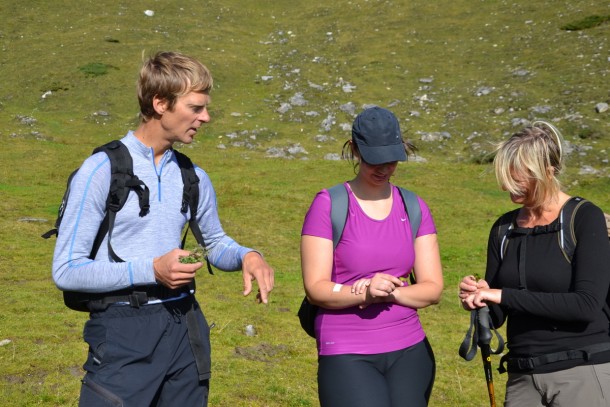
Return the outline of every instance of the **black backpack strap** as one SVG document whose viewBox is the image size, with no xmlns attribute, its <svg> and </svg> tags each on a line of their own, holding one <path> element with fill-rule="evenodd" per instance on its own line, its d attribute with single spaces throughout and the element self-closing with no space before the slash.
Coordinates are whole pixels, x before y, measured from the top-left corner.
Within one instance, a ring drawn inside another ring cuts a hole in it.
<svg viewBox="0 0 610 407">
<path fill-rule="evenodd" d="M 504 236 L 504 241 L 519 239 L 520 244 L 518 249 L 519 253 L 517 257 L 518 261 L 517 270 L 518 268 L 519 284 L 519 290 L 527 289 L 526 270 L 526 264 L 528 243 L 527 243 L 531 236 L 552 233 L 559 234 L 560 230 L 561 230 L 559 221 L 546 225 L 540 225 L 532 227 L 520 227 L 513 221 L 511 225 Z"/>
<path fill-rule="evenodd" d="M 557 226 L 553 228 L 544 226 L 539 228 L 534 228 L 533 234 L 542 233 L 557 232 L 558 243 L 567 261 L 571 262 L 576 246 L 577 242 L 576 236 L 574 230 L 574 222 L 577 210 L 584 204 L 588 202 L 586 199 L 579 197 L 571 197 L 564 205 L 559 215 L 559 222 Z M 503 259 L 510 237 L 522 234 L 519 228 L 515 227 L 514 225 L 518 210 L 505 214 L 501 220 L 497 231 L 500 244 L 500 258 Z"/>
<path fill-rule="evenodd" d="M 184 248 L 189 228 L 191 230 L 198 244 L 205 250 L 205 244 L 203 236 L 197 220 L 197 211 L 199 200 L 199 178 L 196 174 L 193 164 L 189 157 L 174 149 L 174 154 L 180 168 L 183 182 L 183 195 L 181 208 L 181 212 L 186 214 L 190 207 L 190 214 L 189 225 L 182 239 L 181 248 Z M 208 271 L 211 275 L 213 272 L 207 254 L 205 257 Z"/>
<path fill-rule="evenodd" d="M 116 214 L 124 205 L 127 199 L 129 191 L 133 190 L 139 196 L 140 216 L 144 216 L 150 211 L 148 187 L 133 173 L 133 164 L 131 156 L 126 146 L 120 140 L 115 140 L 95 149 L 92 154 L 103 152 L 107 154 L 111 165 L 111 174 L 109 192 L 106 203 L 106 214 L 101 223 L 93 243 L 89 258 L 94 259 L 104 238 L 108 233 L 108 248 L 110 256 L 117 262 L 123 261 L 113 250 L 111 244 L 111 236 Z M 58 216 L 55 223 L 55 227 L 41 236 L 47 238 L 58 234 L 58 230 L 63 217 L 70 191 L 70 184 L 78 169 L 71 173 L 67 182 L 67 187 L 58 210 Z"/>
<path fill-rule="evenodd" d="M 500 218 L 499 223 L 496 230 L 497 238 L 499 245 L 499 254 L 501 261 L 506 253 L 507 248 L 510 238 L 511 231 L 515 228 L 515 223 L 517 215 L 518 215 L 519 209 L 516 209 L 505 214 Z"/>
<path fill-rule="evenodd" d="M 528 235 L 533 235 L 547 233 L 556 233 L 559 245 L 566 260 L 571 263 L 577 242 L 574 230 L 574 221 L 578 208 L 588 201 L 579 197 L 572 197 L 563 206 L 559 214 L 559 222 L 549 225 L 537 226 L 533 228 L 521 228 L 516 226 L 516 218 L 518 214 L 518 209 L 503 215 L 499 222 L 497 233 L 499 244 L 499 251 L 500 259 L 502 261 L 508 245 L 511 238 L 516 238 L 527 239 Z M 519 271 L 520 289 L 527 288 L 525 280 L 525 264 L 527 244 L 524 241 L 520 248 L 519 261 Z"/>
<path fill-rule="evenodd" d="M 199 198 L 199 179 L 194 169 L 192 162 L 189 157 L 174 149 L 174 154 L 180 168 L 183 182 L 183 195 L 181 209 L 182 213 L 186 214 L 190 206 L 192 214 L 196 214 Z"/>
<path fill-rule="evenodd" d="M 72 172 L 68 178 L 66 188 L 60 205 L 58 209 L 58 215 L 54 224 L 54 228 L 46 232 L 42 236 L 43 238 L 48 239 L 52 236 L 57 236 L 61 221 L 62 221 L 65 210 L 70 192 L 70 186 L 73 179 L 78 170 L 78 168 Z"/>
<path fill-rule="evenodd" d="M 577 210 L 588 201 L 580 197 L 571 197 L 564 205 L 559 215 L 560 225 L 560 229 L 558 235 L 558 241 L 564 255 L 569 262 L 571 262 L 577 243 L 577 239 L 574 230 L 574 222 Z"/>
<path fill-rule="evenodd" d="M 108 251 L 113 260 L 117 262 L 124 262 L 113 250 L 111 244 L 111 239 L 116 213 L 121 210 L 125 203 L 130 191 L 134 191 L 138 195 L 140 211 L 139 216 L 144 216 L 148 213 L 150 208 L 149 201 L 149 189 L 133 172 L 133 162 L 130 154 L 126 146 L 120 140 L 115 140 L 95 149 L 92 153 L 105 152 L 109 158 L 111 166 L 111 172 L 110 187 L 106 205 L 106 215 L 100 226 L 91 251 L 90 258 L 94 258 L 107 232 Z"/>
</svg>

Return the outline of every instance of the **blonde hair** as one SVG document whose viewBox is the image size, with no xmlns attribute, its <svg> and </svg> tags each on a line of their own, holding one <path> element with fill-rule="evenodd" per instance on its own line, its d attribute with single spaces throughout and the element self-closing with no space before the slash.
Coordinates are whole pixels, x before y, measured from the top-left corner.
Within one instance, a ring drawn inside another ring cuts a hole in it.
<svg viewBox="0 0 610 407">
<path fill-rule="evenodd" d="M 137 92 L 140 109 L 141 121 L 148 121 L 156 114 L 153 105 L 154 96 L 166 100 L 170 111 L 174 108 L 177 98 L 192 92 L 209 93 L 213 86 L 213 79 L 207 67 L 195 59 L 177 52 L 161 51 L 144 61 L 139 76 L 137 84 Z"/>
<path fill-rule="evenodd" d="M 495 152 L 494 164 L 497 181 L 502 188 L 515 195 L 524 195 L 523 185 L 519 183 L 524 180 L 533 181 L 534 190 L 529 192 L 535 207 L 541 207 L 548 199 L 557 195 L 561 189 L 561 184 L 558 178 L 563 169 L 563 137 L 556 127 L 546 121 L 534 121 L 531 125 L 514 134 L 507 140 L 499 144 Z"/>
</svg>

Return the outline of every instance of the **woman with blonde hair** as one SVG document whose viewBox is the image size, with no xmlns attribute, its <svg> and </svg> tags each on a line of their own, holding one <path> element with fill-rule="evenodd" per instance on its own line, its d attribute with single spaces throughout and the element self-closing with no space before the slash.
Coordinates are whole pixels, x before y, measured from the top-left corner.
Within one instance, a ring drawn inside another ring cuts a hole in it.
<svg viewBox="0 0 610 407">
<path fill-rule="evenodd" d="M 508 371 L 505 406 L 610 406 L 610 351 L 609 320 L 604 311 L 610 283 L 610 248 L 603 211 L 591 202 L 564 193 L 558 178 L 563 169 L 564 153 L 562 134 L 550 123 L 537 121 L 498 145 L 494 162 L 496 177 L 502 189 L 509 192 L 511 201 L 522 206 L 503 215 L 494 223 L 489 236 L 485 279 L 478 280 L 473 276 L 465 276 L 459 284 L 459 296 L 465 310 L 474 310 L 488 305 L 495 328 L 507 321 L 508 354 L 502 358 L 501 368 Z M 576 244 L 572 257 L 567 256 L 560 245 L 564 242 L 562 222 L 571 222 Z M 572 219 L 563 219 L 562 209 L 574 202 L 580 203 Z"/>
</svg>

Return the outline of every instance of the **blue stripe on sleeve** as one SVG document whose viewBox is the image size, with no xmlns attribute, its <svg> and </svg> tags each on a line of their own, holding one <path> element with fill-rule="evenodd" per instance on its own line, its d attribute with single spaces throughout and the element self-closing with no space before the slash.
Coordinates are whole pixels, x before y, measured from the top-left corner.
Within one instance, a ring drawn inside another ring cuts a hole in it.
<svg viewBox="0 0 610 407">
<path fill-rule="evenodd" d="M 86 195 L 87 197 L 88 190 L 91 184 L 91 180 L 94 175 L 110 158 L 107 158 L 101 162 L 90 174 L 86 184 L 80 204 L 77 217 L 74 228 L 74 232 L 72 234 L 72 238 L 68 257 L 68 261 L 71 262 L 73 259 L 73 248 L 76 240 L 77 232 L 81 219 L 84 210 L 84 206 Z"/>
</svg>

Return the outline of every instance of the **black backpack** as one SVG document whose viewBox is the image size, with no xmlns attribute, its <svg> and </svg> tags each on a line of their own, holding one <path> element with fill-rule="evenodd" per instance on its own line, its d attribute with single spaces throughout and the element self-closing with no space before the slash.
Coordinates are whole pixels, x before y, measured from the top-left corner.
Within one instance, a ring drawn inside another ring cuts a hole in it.
<svg viewBox="0 0 610 407">
<path fill-rule="evenodd" d="M 539 227 L 534 233 L 556 233 L 558 243 L 566 260 L 571 263 L 576 247 L 577 241 L 574 229 L 574 222 L 576 213 L 581 206 L 590 202 L 580 197 L 572 197 L 565 203 L 560 212 L 558 222 L 553 225 Z M 514 225 L 520 209 L 516 209 L 501 216 L 497 230 L 500 259 L 502 261 L 511 238 L 528 232 Z M 528 366 L 532 368 L 543 364 L 572 358 L 576 356 L 580 357 L 580 351 L 567 351 L 537 357 L 527 358 Z M 610 293 L 609 291 L 603 310 L 610 321 Z M 519 283 L 521 288 L 525 288 L 525 277 L 523 269 L 519 266 Z M 499 370 L 500 374 L 506 372 L 505 365 L 508 355 L 504 355 L 501 360 Z M 594 353 L 608 350 L 607 344 L 602 344 L 598 350 L 588 352 L 587 357 Z M 496 333 L 500 342 L 499 350 L 491 353 L 500 354 L 504 345 L 502 338 Z M 462 352 L 470 331 L 470 328 L 460 349 L 460 355 L 470 361 Z M 608 223 L 608 235 L 610 239 L 610 223 Z M 476 312 L 471 312 L 471 328 L 472 326 L 472 317 Z M 488 281 L 492 280 L 495 276 L 489 276 Z M 605 215 L 607 223 L 609 215 Z M 468 354 L 472 359 L 473 353 Z M 495 331 L 494 326 L 489 326 Z"/>
<path fill-rule="evenodd" d="M 348 210 L 348 194 L 344 184 L 338 184 L 328 189 L 331 200 L 331 218 L 333 241 L 333 249 L 335 249 L 341 238 L 347 218 Z M 398 186 L 405 209 L 409 217 L 413 240 L 415 240 L 421 221 L 421 209 L 415 193 Z M 318 309 L 318 306 L 311 304 L 305 295 L 303 299 L 297 314 L 299 318 L 301 326 L 306 333 L 313 338 L 315 338 L 315 329 L 314 324 Z M 411 284 L 416 283 L 412 272 L 410 275 Z"/>
<path fill-rule="evenodd" d="M 574 222 L 577 210 L 583 205 L 589 202 L 585 199 L 580 197 L 571 197 L 564 205 L 559 214 L 559 221 L 554 226 L 554 228 L 547 227 L 543 233 L 553 232 L 557 233 L 557 237 L 558 243 L 566 260 L 571 263 L 577 243 L 576 236 L 574 230 Z M 499 248 L 500 258 L 502 261 L 511 237 L 515 236 L 519 234 L 519 228 L 514 227 L 516 217 L 520 209 L 516 209 L 503 215 L 497 228 L 497 234 L 499 242 Z M 608 293 L 604 309 L 610 320 L 610 292 Z M 524 284 L 525 276 L 520 276 L 520 284 Z M 610 239 L 610 226 L 608 232 Z M 609 215 L 605 215 L 607 220 Z M 489 281 L 494 277 L 492 275 Z"/>
<path fill-rule="evenodd" d="M 570 264 L 575 250 L 577 241 L 574 231 L 574 220 L 578 209 L 588 201 L 580 197 L 571 197 L 565 204 L 559 214 L 559 221 L 553 230 L 547 232 L 557 232 L 558 243 L 566 259 Z M 518 228 L 514 228 L 514 222 L 519 211 L 519 208 L 504 215 L 497 230 L 498 236 L 500 243 L 500 259 L 502 260 L 511 237 L 518 232 Z"/>
<path fill-rule="evenodd" d="M 107 243 L 109 255 L 116 262 L 124 262 L 112 249 L 111 240 L 114 223 L 116 215 L 124 205 L 131 190 L 138 194 L 140 211 L 139 216 L 146 216 L 149 212 L 149 188 L 133 172 L 133 161 L 128 149 L 121 141 L 115 140 L 95 149 L 92 154 L 103 152 L 108 155 L 111 165 L 110 188 L 106 203 L 106 214 L 99 228 L 90 253 L 89 258 L 94 259 L 105 236 L 108 235 Z M 199 179 L 196 174 L 192 162 L 186 155 L 174 150 L 181 172 L 183 183 L 183 197 L 180 211 L 185 214 L 190 207 L 191 213 L 189 227 L 186 231 L 182 240 L 181 247 L 184 247 L 189 228 L 198 243 L 205 248 L 202 234 L 196 220 L 196 216 L 199 198 L 198 187 Z M 69 291 L 63 291 L 65 306 L 78 311 L 89 311 L 87 304 L 91 294 Z M 58 234 L 58 230 L 63 217 L 70 192 L 70 183 L 79 169 L 75 169 L 68 178 L 67 187 L 58 210 L 58 215 L 53 228 L 41 236 L 46 239 Z M 206 258 L 209 273 L 213 274 L 211 267 Z"/>
</svg>

